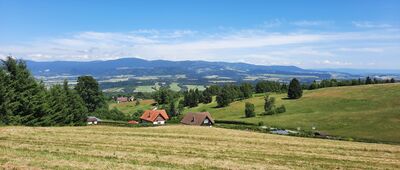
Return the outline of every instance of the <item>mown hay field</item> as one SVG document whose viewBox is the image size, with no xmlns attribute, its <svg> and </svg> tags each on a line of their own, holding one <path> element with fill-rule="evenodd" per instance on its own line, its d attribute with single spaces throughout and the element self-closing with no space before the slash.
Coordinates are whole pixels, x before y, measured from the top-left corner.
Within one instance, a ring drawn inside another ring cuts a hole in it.
<svg viewBox="0 0 400 170">
<path fill-rule="evenodd" d="M 226 129 L 176 125 L 171 126 L 136 128 L 100 126 L 72 127 L 0 127 L 0 162 L 1 168 L 10 169 L 93 169 L 223 169 L 349 169 L 400 169 L 400 145 L 363 143 L 283 136 Z"/>
</svg>

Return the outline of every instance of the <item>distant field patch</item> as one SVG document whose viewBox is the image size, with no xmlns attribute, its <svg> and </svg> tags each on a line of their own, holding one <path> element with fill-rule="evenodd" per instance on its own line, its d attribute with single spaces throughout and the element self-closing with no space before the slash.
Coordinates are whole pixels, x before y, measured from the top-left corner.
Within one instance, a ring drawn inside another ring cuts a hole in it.
<svg viewBox="0 0 400 170">
<path fill-rule="evenodd" d="M 110 93 L 115 93 L 124 92 L 124 88 L 110 88 L 102 90 L 103 92 Z"/>
<path fill-rule="evenodd" d="M 188 90 L 193 89 L 197 89 L 201 91 L 205 90 L 205 87 L 202 85 L 184 85 Z"/>
<path fill-rule="evenodd" d="M 135 87 L 134 93 L 135 92 L 153 92 L 159 89 L 160 87 L 159 83 L 155 83 L 155 85 L 151 86 L 152 85 L 144 86 L 139 86 Z"/>
<path fill-rule="evenodd" d="M 176 82 L 172 83 L 169 85 L 169 88 L 174 91 L 180 91 L 181 89 L 181 87 L 177 86 L 180 84 L 178 83 L 174 83 Z"/>
</svg>

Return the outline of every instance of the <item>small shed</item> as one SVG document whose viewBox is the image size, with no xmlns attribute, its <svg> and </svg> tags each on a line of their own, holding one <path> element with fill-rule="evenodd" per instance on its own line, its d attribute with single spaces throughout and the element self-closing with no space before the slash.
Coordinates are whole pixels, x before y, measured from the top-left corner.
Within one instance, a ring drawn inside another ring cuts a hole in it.
<svg viewBox="0 0 400 170">
<path fill-rule="evenodd" d="M 87 124 L 92 125 L 92 124 L 95 125 L 102 121 L 102 120 L 96 117 L 92 116 L 88 116 L 87 120 Z"/>
<path fill-rule="evenodd" d="M 126 97 L 119 97 L 116 99 L 117 103 L 126 102 L 128 102 L 128 98 Z"/>
<path fill-rule="evenodd" d="M 215 124 L 215 123 L 209 112 L 193 112 L 195 113 L 190 112 L 188 113 L 187 113 L 181 121 L 182 124 L 190 125 L 205 126 L 211 126 Z"/>
<path fill-rule="evenodd" d="M 146 110 L 142 115 L 140 118 L 142 123 L 162 124 L 165 124 L 166 120 L 170 119 L 169 118 L 169 117 L 165 110 Z"/>
</svg>

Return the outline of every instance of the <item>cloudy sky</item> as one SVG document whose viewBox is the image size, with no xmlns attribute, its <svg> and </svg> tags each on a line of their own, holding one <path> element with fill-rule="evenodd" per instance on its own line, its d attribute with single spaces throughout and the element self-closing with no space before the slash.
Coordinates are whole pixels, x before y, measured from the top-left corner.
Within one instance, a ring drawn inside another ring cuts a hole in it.
<svg viewBox="0 0 400 170">
<path fill-rule="evenodd" d="M 25 0 L 0 0 L 0 58 L 10 55 L 20 58 L 40 61 L 71 60 L 88 61 L 135 57 L 146 59 L 227 61 L 232 62 L 243 62 L 264 65 L 294 65 L 305 68 L 355 68 L 400 69 L 400 1 L 339 0 L 333 1 L 316 1 L 306 0 L 291 1 L 287 0 L 277 1 L 257 0 L 239 1 L 209 0 L 177 1 L 151 0 L 143 2 L 76 0 L 61 1 L 49 0 Z"/>
</svg>

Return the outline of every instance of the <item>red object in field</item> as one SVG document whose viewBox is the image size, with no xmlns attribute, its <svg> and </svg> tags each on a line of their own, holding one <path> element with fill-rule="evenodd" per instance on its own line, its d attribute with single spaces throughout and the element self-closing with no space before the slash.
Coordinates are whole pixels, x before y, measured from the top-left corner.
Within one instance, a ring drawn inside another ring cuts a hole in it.
<svg viewBox="0 0 400 170">
<path fill-rule="evenodd" d="M 133 120 L 129 121 L 128 120 L 128 124 L 138 124 L 138 122 Z"/>
</svg>

